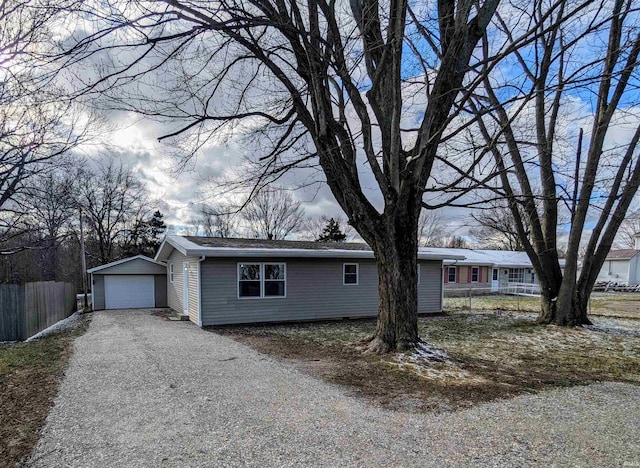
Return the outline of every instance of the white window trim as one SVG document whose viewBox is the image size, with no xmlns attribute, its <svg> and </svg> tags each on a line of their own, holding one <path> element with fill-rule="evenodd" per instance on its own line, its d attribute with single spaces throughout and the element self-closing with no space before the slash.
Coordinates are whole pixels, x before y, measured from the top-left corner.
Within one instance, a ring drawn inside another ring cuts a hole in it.
<svg viewBox="0 0 640 468">
<path fill-rule="evenodd" d="M 170 283 L 174 283 L 174 265 L 175 264 L 171 263 L 169 265 L 169 277 Z"/>
<path fill-rule="evenodd" d="M 447 274 L 448 276 L 447 277 L 448 283 L 452 283 L 455 284 L 457 283 L 457 267 L 455 266 L 449 266 L 448 269 Z M 454 273 L 454 279 L 455 280 L 451 281 L 450 277 L 451 278 L 450 274 L 453 269 Z"/>
<path fill-rule="evenodd" d="M 480 272 L 480 267 L 476 266 L 472 266 L 471 269 L 471 283 L 477 283 L 479 282 Z M 475 282 L 473 279 L 473 276 L 474 269 L 477 271 L 476 278 Z"/>
<path fill-rule="evenodd" d="M 346 286 L 355 286 L 359 285 L 359 263 L 343 263 L 342 275 L 343 277 L 343 285 Z M 354 283 L 346 283 L 345 280 L 346 270 L 345 266 L 350 266 L 355 264 L 356 268 L 356 282 Z"/>
<path fill-rule="evenodd" d="M 275 262 L 272 261 L 268 262 L 238 262 L 236 272 L 237 299 L 242 300 L 271 299 L 283 299 L 287 297 L 287 275 L 288 267 L 286 262 L 281 262 L 277 261 Z M 249 265 L 260 265 L 260 296 L 240 296 L 240 265 L 244 264 Z M 266 280 L 264 273 L 264 265 L 284 265 L 284 280 Z M 265 290 L 264 285 L 264 281 L 282 281 L 284 284 L 284 295 L 280 296 L 265 296 L 264 293 Z"/>
</svg>

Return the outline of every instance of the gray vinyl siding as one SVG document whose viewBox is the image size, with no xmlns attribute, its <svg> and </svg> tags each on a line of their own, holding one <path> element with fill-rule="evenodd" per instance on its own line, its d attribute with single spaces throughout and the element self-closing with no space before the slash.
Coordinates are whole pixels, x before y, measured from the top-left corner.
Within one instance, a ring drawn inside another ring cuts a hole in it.
<svg viewBox="0 0 640 468">
<path fill-rule="evenodd" d="M 105 310 L 105 300 L 104 279 L 104 275 L 99 275 L 93 274 L 92 295 L 92 304 L 93 310 Z"/>
<path fill-rule="evenodd" d="M 154 285 L 155 303 L 155 307 L 167 307 L 167 277 L 165 273 L 160 275 L 154 275 Z"/>
<path fill-rule="evenodd" d="M 106 275 L 123 274 L 152 275 L 160 274 L 161 275 L 166 274 L 166 266 L 153 263 L 139 258 L 100 270 L 94 274 Z"/>
<path fill-rule="evenodd" d="M 189 257 L 182 255 L 178 250 L 173 250 L 167 261 L 166 271 L 167 275 L 167 303 L 170 308 L 180 313 L 184 313 L 183 296 L 183 266 L 184 262 L 189 262 L 188 275 L 188 281 L 189 285 L 188 296 L 188 314 L 191 321 L 198 324 L 198 304 L 199 300 L 198 293 L 198 269 L 199 257 Z M 171 284 L 170 277 L 170 265 L 174 264 L 174 280 Z"/>
<path fill-rule="evenodd" d="M 442 261 L 420 261 L 420 281 L 418 285 L 418 313 L 435 313 L 442 312 L 443 276 Z"/>
<path fill-rule="evenodd" d="M 202 325 L 280 321 L 318 320 L 348 317 L 369 317 L 377 315 L 378 307 L 377 269 L 374 260 L 358 260 L 294 258 L 278 259 L 218 258 L 205 260 L 201 265 L 202 284 L 201 288 L 202 310 Z M 237 267 L 239 260 L 243 263 L 286 263 L 286 298 L 238 298 Z M 421 262 L 421 279 L 418 289 L 420 313 L 441 312 L 442 270 L 440 261 Z M 343 285 L 343 263 L 359 263 L 358 285 Z"/>
</svg>

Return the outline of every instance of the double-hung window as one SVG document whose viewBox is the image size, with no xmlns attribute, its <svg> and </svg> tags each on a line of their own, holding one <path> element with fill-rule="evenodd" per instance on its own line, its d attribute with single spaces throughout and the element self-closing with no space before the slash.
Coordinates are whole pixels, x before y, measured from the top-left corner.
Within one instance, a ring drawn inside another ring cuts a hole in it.
<svg viewBox="0 0 640 468">
<path fill-rule="evenodd" d="M 343 266 L 343 285 L 358 285 L 359 267 L 358 263 L 344 263 Z"/>
<path fill-rule="evenodd" d="M 169 278 L 171 283 L 175 282 L 174 281 L 174 264 L 172 263 L 170 263 L 169 268 Z"/>
<path fill-rule="evenodd" d="M 266 263 L 263 264 L 264 278 L 264 282 L 263 293 L 265 297 L 285 297 L 285 264 L 274 264 Z"/>
<path fill-rule="evenodd" d="M 245 298 L 286 297 L 286 264 L 282 263 L 238 263 L 238 298 Z"/>
<path fill-rule="evenodd" d="M 471 282 L 476 283 L 479 281 L 479 267 L 472 267 L 471 272 Z"/>
<path fill-rule="evenodd" d="M 448 282 L 451 283 L 456 283 L 456 267 L 454 266 L 449 266 L 448 269 Z"/>
</svg>

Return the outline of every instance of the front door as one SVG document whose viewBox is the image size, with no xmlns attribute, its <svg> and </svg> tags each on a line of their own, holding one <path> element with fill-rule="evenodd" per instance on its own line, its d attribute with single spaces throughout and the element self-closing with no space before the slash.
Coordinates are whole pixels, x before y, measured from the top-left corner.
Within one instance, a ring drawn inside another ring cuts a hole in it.
<svg viewBox="0 0 640 468">
<path fill-rule="evenodd" d="M 188 297 L 189 277 L 188 272 L 189 274 L 189 263 L 184 261 L 183 266 L 183 312 L 188 314 L 189 310 Z"/>
<path fill-rule="evenodd" d="M 493 268 L 492 272 L 491 291 L 496 293 L 499 289 L 499 271 L 497 268 Z"/>
</svg>

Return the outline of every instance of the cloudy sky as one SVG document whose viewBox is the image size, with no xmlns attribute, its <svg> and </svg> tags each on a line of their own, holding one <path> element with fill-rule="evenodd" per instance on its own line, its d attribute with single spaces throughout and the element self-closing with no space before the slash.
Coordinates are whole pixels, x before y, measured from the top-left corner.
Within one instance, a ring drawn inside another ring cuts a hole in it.
<svg viewBox="0 0 640 468">
<path fill-rule="evenodd" d="M 194 217 L 198 217 L 199 204 L 215 201 L 217 193 L 208 181 L 223 176 L 242 164 L 243 149 L 237 145 L 225 144 L 209 148 L 183 168 L 172 152 L 172 148 L 158 141 L 166 127 L 132 113 L 112 113 L 110 119 L 114 128 L 107 139 L 122 163 L 135 169 L 158 207 L 163 213 L 167 222 L 175 233 L 181 233 Z M 326 185 L 320 181 L 312 186 L 299 189 L 291 192 L 302 204 L 308 217 L 312 218 L 341 216 L 345 218 L 344 214 Z M 453 235 L 468 235 L 469 224 L 472 220 L 468 209 L 460 208 L 443 208 L 448 231 Z M 290 176 L 297 179 L 310 177 L 310 171 L 301 170 Z M 94 149 L 89 152 L 91 158 L 95 159 L 100 157 L 101 151 Z M 376 195 L 373 190 L 369 192 L 375 200 Z M 315 170 L 312 176 L 317 177 Z"/>
<path fill-rule="evenodd" d="M 158 142 L 158 138 L 185 125 L 185 120 L 172 122 L 165 118 L 162 124 L 125 110 L 136 107 L 137 99 L 141 94 L 155 97 L 155 103 L 148 109 L 161 115 L 187 115 L 194 110 L 183 104 L 189 101 L 183 75 L 193 69 L 207 70 L 204 77 L 193 80 L 195 85 L 205 84 L 218 67 L 224 67 L 224 61 L 217 63 L 195 46 L 193 51 L 187 50 L 181 60 L 163 68 L 143 81 L 137 82 L 130 100 L 126 88 L 118 88 L 118 96 L 110 96 L 119 102 L 120 112 L 109 111 L 108 118 L 115 128 L 111 134 L 103 135 L 115 149 L 123 163 L 136 169 L 174 232 L 180 233 L 198 213 L 199 204 L 215 201 L 220 197 L 219 192 L 211 187 L 210 181 L 243 171 L 244 157 L 255 156 L 253 148 L 238 143 L 232 138 L 221 138 L 209 141 L 185 167 L 180 166 L 172 147 Z M 569 121 L 563 146 L 558 144 L 559 161 L 564 160 L 565 167 L 558 166 L 559 172 L 573 167 L 572 155 L 574 150 L 576 126 L 588 122 L 593 103 L 591 96 L 574 95 L 563 109 L 563 116 Z M 294 196 L 301 201 L 309 217 L 338 216 L 342 214 L 329 189 L 321 183 L 294 192 Z M 447 207 L 442 209 L 448 233 L 466 236 L 472 223 L 469 209 Z M 235 70 L 236 74 L 229 82 L 229 93 L 224 89 L 216 93 L 211 105 L 215 112 L 224 114 L 233 110 L 232 96 L 236 86 L 242 87 L 244 75 L 251 75 L 250 69 Z M 116 51 L 104 50 L 99 54 L 90 56 L 94 66 L 126 67 L 136 52 L 132 49 L 124 48 Z M 412 92 L 403 115 L 407 127 L 413 127 L 423 116 L 427 94 L 418 92 Z M 363 163 L 361 182 L 373 204 L 380 207 L 381 201 L 370 173 Z M 254 103 L 268 101 L 277 90 L 266 85 L 251 87 Z M 613 129 L 608 138 L 611 147 L 628 141 L 628 128 Z M 284 186 L 319 175 L 308 170 L 295 172 L 281 181 Z M 508 80 L 517 79 L 511 66 L 505 66 L 502 78 Z M 533 129 L 532 120 L 526 122 L 526 112 L 521 127 Z M 173 98 L 166 102 L 159 97 L 170 90 Z M 115 37 L 114 41 L 128 41 L 131 37 Z M 637 122 L 638 110 L 631 110 L 626 115 L 634 115 Z M 208 44 L 209 54 L 216 46 Z M 154 65 L 152 56 L 146 66 Z M 82 72 L 92 69 L 90 63 Z M 100 158 L 99 151 L 91 156 Z M 414 81 L 419 82 L 421 77 L 416 76 Z M 460 142 L 459 148 L 464 148 L 464 142 Z"/>
</svg>

